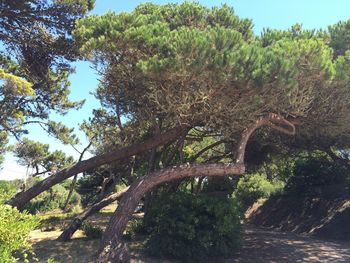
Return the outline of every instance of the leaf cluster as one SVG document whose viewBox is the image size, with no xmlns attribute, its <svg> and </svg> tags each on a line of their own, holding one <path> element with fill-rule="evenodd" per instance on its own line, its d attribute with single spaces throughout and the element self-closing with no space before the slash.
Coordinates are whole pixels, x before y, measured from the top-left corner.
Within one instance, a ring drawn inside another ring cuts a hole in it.
<svg viewBox="0 0 350 263">
<path fill-rule="evenodd" d="M 336 38 L 331 26 L 329 31 L 303 30 L 301 26 L 297 25 L 286 31 L 267 30 L 259 37 L 253 35 L 251 21 L 239 18 L 230 7 L 225 5 L 209 9 L 196 3 L 170 4 L 169 5 L 144 4 L 137 7 L 133 12 L 116 14 L 111 12 L 101 16 L 92 16 L 79 20 L 73 35 L 81 45 L 81 53 L 94 62 L 103 78 L 96 94 L 108 114 L 124 116 L 135 122 L 143 123 L 161 120 L 164 123 L 177 123 L 214 129 L 228 136 L 238 134 L 246 127 L 260 116 L 269 112 L 275 112 L 285 117 L 301 119 L 305 128 L 302 133 L 315 135 L 315 124 L 322 127 L 321 133 L 337 136 L 346 133 L 348 128 L 344 124 L 348 122 L 350 116 L 347 106 L 350 102 L 348 77 L 350 65 L 347 52 L 336 55 L 337 49 L 331 40 Z"/>
</svg>

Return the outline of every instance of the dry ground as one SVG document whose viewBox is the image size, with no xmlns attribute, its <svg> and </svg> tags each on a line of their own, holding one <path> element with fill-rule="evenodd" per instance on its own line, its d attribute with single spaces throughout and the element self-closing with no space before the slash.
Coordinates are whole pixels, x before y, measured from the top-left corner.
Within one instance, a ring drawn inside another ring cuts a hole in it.
<svg viewBox="0 0 350 263">
<path fill-rule="evenodd" d="M 350 262 L 350 243 L 338 243 L 321 240 L 291 233 L 286 233 L 265 229 L 260 229 L 249 226 L 244 226 L 243 241 L 242 247 L 238 253 L 230 258 L 222 259 L 215 259 L 215 262 L 240 263 L 292 263 L 299 262 L 312 263 L 323 262 L 321 263 L 336 262 L 343 263 Z M 40 230 L 32 231 L 31 240 L 35 251 L 40 262 L 47 262 L 47 258 L 55 258 L 58 262 L 71 263 L 84 263 L 93 262 L 93 257 L 98 245 L 98 240 L 87 240 L 82 232 L 78 231 L 70 242 L 59 242 L 55 240 L 61 232 L 59 231 L 40 232 Z M 174 262 L 163 259 L 151 259 L 144 256 L 142 252 L 143 238 L 128 243 L 132 254 L 132 263 L 144 262 L 147 263 Z M 93 218 L 93 221 L 101 221 L 107 222 L 108 216 L 101 214 Z"/>
<path fill-rule="evenodd" d="M 246 226 L 244 231 L 242 248 L 238 253 L 237 258 L 226 262 L 255 263 L 281 263 L 317 263 L 315 262 L 330 263 L 336 262 L 343 263 L 350 262 L 350 243 L 345 243 L 331 242 L 313 238 L 303 235 L 276 231 L 268 229 L 260 229 Z"/>
</svg>

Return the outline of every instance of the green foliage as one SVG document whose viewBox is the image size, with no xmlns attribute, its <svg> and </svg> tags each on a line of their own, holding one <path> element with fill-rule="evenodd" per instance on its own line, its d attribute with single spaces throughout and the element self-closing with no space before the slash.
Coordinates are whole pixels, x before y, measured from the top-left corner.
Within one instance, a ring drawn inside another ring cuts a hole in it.
<svg viewBox="0 0 350 263">
<path fill-rule="evenodd" d="M 26 133 L 25 125 L 31 122 L 46 121 L 49 117 L 49 113 L 54 112 L 61 114 L 67 113 L 70 109 L 80 107 L 83 102 L 74 102 L 69 100 L 69 74 L 73 71 L 69 62 L 77 58 L 77 48 L 70 35 L 75 25 L 75 21 L 91 10 L 94 4 L 94 0 L 25 0 L 21 1 L 3 0 L 0 4 L 0 10 L 7 10 L 2 12 L 0 18 L 0 44 L 1 48 L 0 57 L 0 102 L 1 106 L 0 137 L 12 135 L 18 137 Z M 6 141 L 0 139 L 0 148 L 6 145 Z"/>
<path fill-rule="evenodd" d="M 336 137 L 349 133 L 350 112 L 348 106 L 350 102 L 348 79 L 350 68 L 349 54 L 345 52 L 335 56 L 336 49 L 330 40 L 342 35 L 331 31 L 303 30 L 299 24 L 286 31 L 266 30 L 261 37 L 254 37 L 252 31 L 252 21 L 238 17 L 228 5 L 208 9 L 198 3 L 186 2 L 178 4 L 157 5 L 150 3 L 140 5 L 133 12 L 116 14 L 111 12 L 101 16 L 89 16 L 78 21 L 74 34 L 75 38 L 80 44 L 83 55 L 94 62 L 102 75 L 101 84 L 97 90 L 96 95 L 105 109 L 103 122 L 107 119 L 115 121 L 117 107 L 119 115 L 128 116 L 135 125 L 149 124 L 150 120 L 166 120 L 161 124 L 178 123 L 191 125 L 196 124 L 236 139 L 244 129 L 262 115 L 272 112 L 304 119 L 300 134 L 303 139 L 312 136 Z"/>
<path fill-rule="evenodd" d="M 52 258 L 49 258 L 47 261 L 47 263 L 60 263 L 58 261 Z"/>
<path fill-rule="evenodd" d="M 142 219 L 132 219 L 134 220 L 130 220 L 127 227 L 124 235 L 123 238 L 127 240 L 132 240 L 138 234 L 147 232 L 146 231 L 145 226 Z"/>
<path fill-rule="evenodd" d="M 4 70 L 0 68 L 0 79 L 5 81 L 4 89 L 8 92 L 13 94 L 14 95 L 35 96 L 35 92 L 32 88 L 32 84 L 27 81 L 23 79 L 13 75 L 5 72 Z"/>
<path fill-rule="evenodd" d="M 81 227 L 82 230 L 87 237 L 87 238 L 92 239 L 102 238 L 101 237 L 103 233 L 103 232 L 102 228 L 98 226 L 94 226 L 93 224 L 88 222 L 84 222 L 82 226 Z"/>
<path fill-rule="evenodd" d="M 193 261 L 204 260 L 211 256 L 222 256 L 229 255 L 232 251 L 238 247 L 240 238 L 240 214 L 238 206 L 232 199 L 222 198 L 216 198 L 205 196 L 192 196 L 194 195 L 179 192 L 179 193 L 161 196 L 153 206 L 145 219 L 145 228 L 150 232 L 150 236 L 147 242 L 148 251 L 153 255 L 173 257 L 185 261 Z"/>
<path fill-rule="evenodd" d="M 29 232 L 39 225 L 39 219 L 36 217 L 27 213 L 28 212 L 20 213 L 17 209 L 10 206 L 4 204 L 6 200 L 16 192 L 16 185 L 12 182 L 0 181 L 0 262 L 9 263 L 19 262 L 18 261 L 17 257 L 19 257 L 23 260 L 27 258 L 27 253 L 30 249 L 30 245 L 28 242 L 28 238 Z M 16 252 L 16 257 L 14 256 L 13 252 Z"/>
<path fill-rule="evenodd" d="M 217 196 L 226 197 L 230 197 L 232 194 L 237 183 L 236 178 L 222 177 L 208 177 L 203 186 L 202 193 L 212 194 Z"/>
<path fill-rule="evenodd" d="M 16 193 L 17 187 L 13 182 L 5 181 L 0 181 L 0 204 L 7 200 L 11 197 Z"/>
<path fill-rule="evenodd" d="M 238 183 L 237 188 L 234 193 L 235 196 L 243 209 L 245 210 L 260 198 L 268 198 L 272 194 L 278 193 L 282 191 L 284 184 L 280 181 L 275 180 L 271 182 L 266 177 L 266 175 L 257 173 L 255 174 L 249 174 L 240 179 Z"/>
<path fill-rule="evenodd" d="M 40 173 L 41 169 L 49 173 L 53 167 L 63 168 L 68 165 L 73 163 L 74 159 L 70 156 L 66 156 L 65 152 L 58 150 L 51 152 L 49 150 L 49 145 L 34 141 L 33 141 L 25 137 L 21 142 L 17 144 L 14 150 L 14 155 L 18 158 L 18 162 L 22 165 L 24 165 L 29 167 L 36 168 L 36 173 Z"/>
<path fill-rule="evenodd" d="M 23 214 L 16 209 L 8 205 L 0 204 L 0 261 L 6 263 L 11 263 L 18 262 L 16 258 L 13 255 L 14 251 L 22 257 L 26 258 L 26 250 L 30 249 L 30 245 L 27 240 L 30 231 L 34 230 L 34 228 L 38 226 L 39 222 L 38 218 L 25 212 Z"/>
<path fill-rule="evenodd" d="M 306 195 L 315 194 L 322 194 L 322 191 L 326 190 L 326 188 L 331 188 L 334 186 L 339 186 L 339 190 L 341 190 L 349 186 L 350 186 L 350 173 L 348 168 L 331 161 L 327 160 L 324 156 L 310 156 L 312 157 L 300 158 L 297 159 L 294 165 L 293 174 L 289 178 L 286 185 L 285 190 L 288 193 L 294 193 Z"/>
<path fill-rule="evenodd" d="M 100 175 L 102 174 L 89 173 L 84 175 L 78 179 L 76 188 L 82 199 L 82 205 L 85 207 L 90 203 L 97 201 L 99 196 L 98 197 L 99 190 L 98 192 L 98 187 L 102 185 L 104 177 Z"/>
<path fill-rule="evenodd" d="M 69 191 L 59 184 L 54 186 L 47 191 L 44 192 L 35 198 L 29 203 L 25 207 L 25 209 L 34 214 L 40 212 L 46 212 L 58 208 L 63 209 Z M 74 191 L 69 202 L 69 207 L 73 208 L 80 205 L 80 195 Z"/>
<path fill-rule="evenodd" d="M 350 39 L 350 20 L 346 20 L 348 21 L 341 21 L 334 25 L 328 27 L 328 29 L 330 36 L 330 45 L 334 50 L 334 52 L 336 56 L 340 55 L 344 55 L 346 52 L 350 47 L 349 43 Z"/>
<path fill-rule="evenodd" d="M 100 167 L 86 173 L 78 179 L 77 184 L 76 191 L 80 194 L 83 206 L 85 207 L 89 204 L 93 203 L 99 200 L 104 193 L 112 191 L 117 192 L 126 187 L 126 185 L 120 181 L 115 185 L 116 181 L 118 177 L 122 178 L 126 175 L 130 173 L 129 166 L 130 164 L 127 159 L 126 161 L 113 163 L 113 165 Z M 104 189 L 102 189 L 102 185 L 105 180 L 109 180 L 108 182 L 108 183 L 104 185 Z M 112 174 L 114 176 L 114 180 L 110 180 Z M 102 144 L 106 141 L 101 141 Z"/>
</svg>

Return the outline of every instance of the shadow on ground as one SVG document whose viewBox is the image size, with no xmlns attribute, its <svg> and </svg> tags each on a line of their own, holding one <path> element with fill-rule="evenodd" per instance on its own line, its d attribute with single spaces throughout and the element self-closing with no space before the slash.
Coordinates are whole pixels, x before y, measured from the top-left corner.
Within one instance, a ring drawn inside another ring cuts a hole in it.
<svg viewBox="0 0 350 263">
<path fill-rule="evenodd" d="M 268 229 L 259 229 L 248 226 L 246 226 L 244 230 L 243 241 L 242 247 L 238 253 L 236 259 L 225 261 L 228 262 L 251 263 L 261 262 L 259 263 L 290 263 L 301 262 L 306 263 L 308 262 L 313 263 L 320 262 L 324 263 L 337 262 L 341 263 L 350 262 L 350 243 L 338 243 L 319 240 L 312 238 L 291 233 L 287 233 L 275 231 Z"/>
</svg>

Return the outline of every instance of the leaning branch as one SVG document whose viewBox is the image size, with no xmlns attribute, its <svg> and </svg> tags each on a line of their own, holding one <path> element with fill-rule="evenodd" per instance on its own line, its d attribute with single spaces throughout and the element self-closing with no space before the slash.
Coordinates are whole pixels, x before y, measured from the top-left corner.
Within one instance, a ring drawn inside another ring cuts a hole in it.
<svg viewBox="0 0 350 263">
<path fill-rule="evenodd" d="M 80 214 L 74 218 L 70 224 L 61 234 L 57 239 L 57 240 L 62 241 L 66 241 L 70 240 L 73 235 L 80 227 L 84 221 L 86 219 L 92 215 L 98 212 L 103 208 L 112 203 L 115 201 L 120 200 L 125 193 L 128 189 L 130 187 L 126 187 L 126 188 L 105 198 L 98 202 L 92 205 L 87 208 Z"/>
<path fill-rule="evenodd" d="M 271 113 L 265 117 L 261 117 L 250 127 L 246 129 L 243 133 L 240 141 L 238 145 L 236 159 L 236 163 L 244 163 L 244 157 L 247 144 L 248 141 L 254 131 L 263 126 L 268 126 L 281 132 L 290 135 L 295 135 L 295 126 L 292 122 L 285 119 L 281 116 L 277 114 Z M 289 128 L 282 127 L 285 126 Z"/>
<path fill-rule="evenodd" d="M 130 187 L 121 200 L 117 209 L 111 218 L 102 240 L 99 253 L 99 257 L 96 262 L 126 262 L 127 253 L 121 241 L 122 235 L 130 216 L 144 195 L 151 190 L 161 184 L 172 181 L 189 177 L 204 176 L 211 176 L 240 175 L 245 173 L 244 157 L 246 146 L 249 139 L 253 132 L 260 127 L 266 125 L 288 134 L 295 134 L 295 128 L 293 124 L 276 114 L 269 114 L 268 116 L 259 118 L 250 128 L 246 129 L 243 133 L 237 149 L 237 157 L 235 163 L 223 164 L 214 164 L 188 165 L 170 168 L 155 172 L 145 176 L 134 182 Z M 288 129 L 282 126 L 286 126 L 290 129 Z"/>
<path fill-rule="evenodd" d="M 190 129 L 187 127 L 179 126 L 174 128 L 173 128 L 164 133 L 142 142 L 126 147 L 82 161 L 70 167 L 64 169 L 38 183 L 24 192 L 19 193 L 9 200 L 8 199 L 7 203 L 20 209 L 29 201 L 41 193 L 55 185 L 69 178 L 74 175 L 87 171 L 105 164 L 111 163 L 131 156 L 140 154 L 146 151 L 164 144 L 172 142 L 187 132 Z"/>
</svg>

